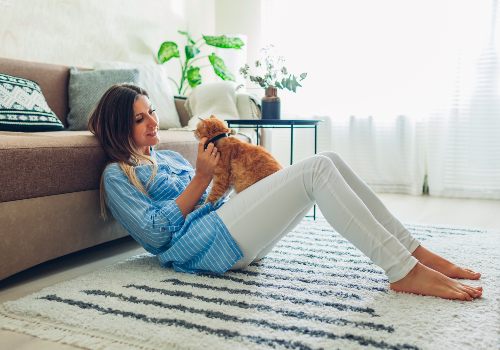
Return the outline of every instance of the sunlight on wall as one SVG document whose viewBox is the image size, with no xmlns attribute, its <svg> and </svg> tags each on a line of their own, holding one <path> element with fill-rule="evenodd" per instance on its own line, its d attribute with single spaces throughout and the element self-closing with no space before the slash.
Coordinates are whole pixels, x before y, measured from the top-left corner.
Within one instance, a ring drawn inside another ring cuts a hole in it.
<svg viewBox="0 0 500 350">
<path fill-rule="evenodd" d="M 181 0 L 172 0 L 171 3 L 171 10 L 173 14 L 179 18 L 180 18 L 184 19 L 185 17 L 184 2 Z"/>
<path fill-rule="evenodd" d="M 180 42 L 181 36 L 177 33 L 177 29 L 185 29 L 192 23 L 192 27 L 199 31 L 214 33 L 214 1 L 198 0 L 183 1 L 179 0 L 162 1 L 150 0 L 105 0 L 53 0 L 35 1 L 27 0 L 7 1 L 3 0 L 1 4 L 0 21 L 0 56 L 31 61 L 91 67 L 98 61 L 121 61 L 151 63 L 156 61 L 156 53 L 161 43 L 168 39 Z M 177 71 L 179 65 L 175 65 L 172 70 Z"/>
<path fill-rule="evenodd" d="M 279 92 L 290 114 L 311 113 L 311 106 L 318 115 L 358 116 L 395 117 L 400 114 L 417 116 L 444 99 L 442 91 L 450 91 L 456 71 L 457 57 L 461 46 L 469 47 L 474 54 L 484 43 L 476 38 L 490 23 L 484 23 L 484 12 L 490 9 L 490 1 L 455 0 L 451 1 L 423 0 L 419 1 L 383 0 L 376 1 L 358 0 L 346 1 L 338 0 L 326 1 L 310 0 L 305 8 L 302 1 L 288 0 L 271 0 L 263 3 L 263 38 L 269 43 L 274 43 L 285 57 L 292 72 L 309 72 L 308 77 L 297 94 Z M 462 60 L 471 59 L 466 52 L 462 52 Z M 285 17 L 277 15 L 287 12 Z"/>
</svg>

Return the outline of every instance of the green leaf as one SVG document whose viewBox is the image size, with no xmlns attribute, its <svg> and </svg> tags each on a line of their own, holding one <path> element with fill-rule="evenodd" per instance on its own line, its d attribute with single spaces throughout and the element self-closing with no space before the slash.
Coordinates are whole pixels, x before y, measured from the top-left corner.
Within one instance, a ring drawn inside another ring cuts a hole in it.
<svg viewBox="0 0 500 350">
<path fill-rule="evenodd" d="M 220 48 L 224 48 L 241 49 L 242 46 L 244 46 L 244 42 L 239 38 L 235 37 L 228 37 L 224 35 L 220 35 L 222 36 L 203 36 L 203 38 L 208 45 Z"/>
<path fill-rule="evenodd" d="M 168 41 L 162 43 L 157 54 L 159 63 L 163 64 L 164 63 L 170 60 L 171 58 L 176 57 L 180 57 L 177 44 L 174 42 Z"/>
<path fill-rule="evenodd" d="M 198 67 L 194 67 L 192 66 L 187 70 L 186 75 L 188 82 L 191 87 L 194 87 L 201 84 L 202 82 L 202 78 L 200 72 L 200 68 Z"/>
<path fill-rule="evenodd" d="M 297 87 L 301 87 L 300 83 L 298 82 L 296 77 L 291 75 L 291 76 L 282 79 L 281 82 L 282 89 L 286 89 L 293 92 L 296 92 Z M 278 86 L 278 81 L 276 85 Z"/>
<path fill-rule="evenodd" d="M 200 51 L 197 47 L 191 45 L 187 45 L 186 44 L 185 49 L 186 60 L 189 60 L 196 56 Z"/>
<path fill-rule="evenodd" d="M 208 56 L 208 57 L 211 64 L 214 70 L 215 74 L 219 76 L 222 80 L 226 80 L 235 81 L 234 77 L 231 73 L 227 68 L 223 60 L 214 53 L 213 53 Z"/>
<path fill-rule="evenodd" d="M 301 81 L 302 80 L 303 80 L 307 77 L 307 73 L 304 73 L 300 74 Z"/>
<path fill-rule="evenodd" d="M 245 64 L 244 66 L 239 69 L 240 74 L 244 76 L 246 78 L 248 76 L 249 68 L 250 68 L 248 64 Z"/>
<path fill-rule="evenodd" d="M 185 31 L 178 30 L 178 33 L 182 35 L 186 36 L 187 39 L 190 44 L 193 45 L 195 44 L 195 42 L 190 35 L 189 32 Z"/>
</svg>

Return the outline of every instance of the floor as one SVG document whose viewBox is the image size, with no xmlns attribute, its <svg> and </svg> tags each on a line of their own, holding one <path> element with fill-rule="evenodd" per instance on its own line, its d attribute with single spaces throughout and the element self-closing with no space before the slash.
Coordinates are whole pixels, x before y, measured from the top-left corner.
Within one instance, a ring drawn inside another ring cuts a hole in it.
<svg viewBox="0 0 500 350">
<path fill-rule="evenodd" d="M 0 303 L 19 298 L 61 281 L 67 280 L 90 272 L 144 251 L 135 242 L 128 238 L 124 238 L 113 242 L 108 243 L 60 258 L 40 265 L 0 282 Z M 402 222 L 415 223 L 440 224 L 496 230 L 500 230 L 500 200 L 465 200 L 441 198 L 433 198 L 426 196 L 419 197 L 403 195 L 381 194 L 381 199 L 386 205 Z M 0 349 L 34 349 L 38 350 L 49 349 L 76 349 L 73 347 L 41 340 L 33 337 L 0 330 Z"/>
</svg>

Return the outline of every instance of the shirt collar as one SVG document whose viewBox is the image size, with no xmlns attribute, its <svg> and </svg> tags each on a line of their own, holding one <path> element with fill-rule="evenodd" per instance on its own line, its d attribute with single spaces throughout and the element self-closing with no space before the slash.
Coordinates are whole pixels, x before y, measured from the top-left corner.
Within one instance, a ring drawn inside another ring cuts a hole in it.
<svg viewBox="0 0 500 350">
<path fill-rule="evenodd" d="M 149 155 L 153 160 L 157 161 L 157 155 L 155 150 L 151 145 L 150 147 L 150 155 Z M 132 156 L 130 159 L 129 157 L 129 161 L 133 162 L 132 161 Z"/>
<path fill-rule="evenodd" d="M 151 158 L 154 158 L 152 159 L 157 160 L 156 152 L 154 148 L 151 145 L 150 148 L 150 154 Z"/>
</svg>

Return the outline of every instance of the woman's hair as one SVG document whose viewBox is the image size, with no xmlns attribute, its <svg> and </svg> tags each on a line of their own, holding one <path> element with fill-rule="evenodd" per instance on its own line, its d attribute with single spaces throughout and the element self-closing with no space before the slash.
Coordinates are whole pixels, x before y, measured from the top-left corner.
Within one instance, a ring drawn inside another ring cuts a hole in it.
<svg viewBox="0 0 500 350">
<path fill-rule="evenodd" d="M 152 174 L 146 188 L 154 178 L 157 170 L 157 165 L 153 158 L 147 156 L 140 153 L 134 142 L 132 135 L 132 131 L 134 123 L 134 112 L 133 107 L 134 103 L 141 95 L 148 96 L 147 92 L 140 87 L 130 84 L 118 84 L 110 87 L 103 95 L 95 108 L 91 114 L 88 124 L 88 128 L 98 139 L 110 163 L 116 162 L 124 172 L 132 184 L 142 192 L 147 195 L 146 189 L 138 179 L 135 172 L 134 166 L 139 164 L 142 161 L 149 163 L 153 166 Z M 104 190 L 103 178 L 101 175 L 100 186 L 101 217 L 106 218 L 106 202 Z"/>
</svg>

